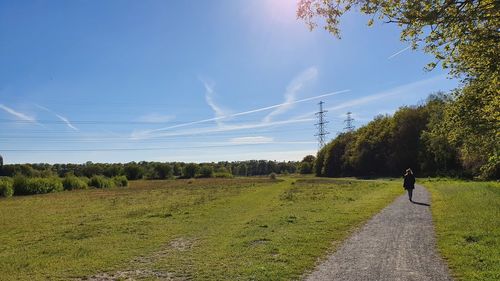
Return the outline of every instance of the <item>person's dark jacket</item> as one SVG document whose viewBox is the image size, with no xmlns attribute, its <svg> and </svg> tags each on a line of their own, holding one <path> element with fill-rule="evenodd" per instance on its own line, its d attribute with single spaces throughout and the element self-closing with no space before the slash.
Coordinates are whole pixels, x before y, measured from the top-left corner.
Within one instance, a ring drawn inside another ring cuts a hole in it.
<svg viewBox="0 0 500 281">
<path fill-rule="evenodd" d="M 406 189 L 412 189 L 416 188 L 414 186 L 415 182 L 415 178 L 413 174 L 408 174 L 404 176 L 404 180 L 403 187 Z"/>
</svg>

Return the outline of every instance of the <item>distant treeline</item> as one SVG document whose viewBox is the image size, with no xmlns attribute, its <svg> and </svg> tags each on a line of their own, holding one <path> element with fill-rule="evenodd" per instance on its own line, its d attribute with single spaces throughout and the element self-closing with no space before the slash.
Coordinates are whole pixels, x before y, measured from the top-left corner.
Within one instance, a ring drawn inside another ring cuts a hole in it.
<svg viewBox="0 0 500 281">
<path fill-rule="evenodd" d="M 312 164 L 314 160 L 314 156 L 306 156 L 303 162 L 291 161 L 283 162 L 260 160 L 256 160 L 233 162 L 203 163 L 199 164 L 195 163 L 171 162 L 172 163 L 158 162 L 148 162 L 144 161 L 140 162 L 120 163 L 96 163 L 88 162 L 84 164 L 14 164 L 4 165 L 0 169 L 0 176 L 13 177 L 16 175 L 22 175 L 28 177 L 52 177 L 54 176 L 63 177 L 69 174 L 79 177 L 85 177 L 90 178 L 97 175 L 100 175 L 111 178 L 119 176 L 126 176 L 128 180 L 145 179 L 166 179 L 175 178 L 212 177 L 251 176 L 267 175 L 274 173 L 278 174 L 305 173 L 312 173 Z"/>
<path fill-rule="evenodd" d="M 390 176 L 400 176 L 406 168 L 411 168 L 419 176 L 447 176 L 473 178 L 496 179 L 500 178 L 499 151 L 499 141 L 496 135 L 499 131 L 500 121 L 485 122 L 478 119 L 477 132 L 469 132 L 452 118 L 456 115 L 457 105 L 452 97 L 440 94 L 430 96 L 423 105 L 408 107 L 402 107 L 391 116 L 379 116 L 366 125 L 352 132 L 342 133 L 320 150 L 317 155 L 317 160 L 314 168 L 316 175 L 332 177 L 347 176 L 369 177 Z"/>
</svg>

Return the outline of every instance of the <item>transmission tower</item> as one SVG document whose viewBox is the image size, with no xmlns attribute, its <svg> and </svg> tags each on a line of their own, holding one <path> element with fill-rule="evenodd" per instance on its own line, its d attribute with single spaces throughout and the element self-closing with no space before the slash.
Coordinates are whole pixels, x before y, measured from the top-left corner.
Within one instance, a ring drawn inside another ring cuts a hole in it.
<svg viewBox="0 0 500 281">
<path fill-rule="evenodd" d="M 347 116 L 345 120 L 344 121 L 345 125 L 344 130 L 347 132 L 353 132 L 355 128 L 353 124 L 354 120 L 351 115 L 352 115 L 352 112 L 347 112 Z"/>
<path fill-rule="evenodd" d="M 325 144 L 325 136 L 330 133 L 325 130 L 325 126 L 328 122 L 325 117 L 326 110 L 323 110 L 323 106 L 324 102 L 320 100 L 319 105 L 319 112 L 315 113 L 318 117 L 318 123 L 314 124 L 318 127 L 318 133 L 314 135 L 317 136 L 318 140 L 318 146 L 320 150 Z"/>
</svg>

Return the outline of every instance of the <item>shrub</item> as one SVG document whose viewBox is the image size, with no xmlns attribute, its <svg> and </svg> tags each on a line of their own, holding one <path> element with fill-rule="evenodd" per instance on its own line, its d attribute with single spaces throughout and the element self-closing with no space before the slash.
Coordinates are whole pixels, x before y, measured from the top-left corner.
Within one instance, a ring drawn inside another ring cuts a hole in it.
<svg viewBox="0 0 500 281">
<path fill-rule="evenodd" d="M 124 187 L 128 186 L 128 180 L 126 176 L 115 176 L 113 179 L 115 185 L 119 187 Z"/>
<path fill-rule="evenodd" d="M 13 186 L 13 182 L 11 178 L 0 178 L 0 197 L 10 197 L 13 195 L 14 191 Z"/>
<path fill-rule="evenodd" d="M 90 180 L 88 177 L 82 176 L 77 178 L 81 179 L 80 180 L 84 182 L 89 186 Z"/>
<path fill-rule="evenodd" d="M 23 176 L 19 175 L 14 178 L 13 189 L 14 187 L 14 194 L 19 195 L 23 195 L 42 194 L 61 191 L 64 189 L 61 181 L 59 177 L 39 178 L 27 178 Z"/>
<path fill-rule="evenodd" d="M 274 172 L 270 174 L 269 177 L 271 180 L 276 180 L 277 178 L 276 172 L 275 174 Z"/>
<path fill-rule="evenodd" d="M 113 180 L 105 177 L 103 176 L 96 176 L 98 175 L 91 177 L 89 181 L 89 186 L 92 186 L 98 188 L 110 188 L 115 186 L 115 184 Z"/>
<path fill-rule="evenodd" d="M 203 166 L 200 168 L 199 177 L 202 178 L 210 178 L 214 176 L 214 171 L 212 166 Z"/>
<path fill-rule="evenodd" d="M 216 172 L 215 174 L 214 172 L 214 177 L 217 178 L 232 178 L 234 177 L 231 173 L 227 172 Z"/>
<path fill-rule="evenodd" d="M 69 175 L 67 175 L 62 181 L 62 183 L 65 191 L 66 190 L 83 189 L 87 189 L 88 187 L 87 181 L 84 180 L 75 176 Z"/>
</svg>

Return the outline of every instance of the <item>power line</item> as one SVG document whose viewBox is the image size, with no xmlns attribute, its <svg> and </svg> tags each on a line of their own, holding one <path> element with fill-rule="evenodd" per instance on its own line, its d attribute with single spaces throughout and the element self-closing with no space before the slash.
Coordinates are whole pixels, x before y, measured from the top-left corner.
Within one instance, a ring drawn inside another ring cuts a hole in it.
<svg viewBox="0 0 500 281">
<path fill-rule="evenodd" d="M 72 148 L 64 149 L 2 149 L 1 152 L 99 152 L 126 151 L 145 151 L 168 150 L 193 149 L 218 148 L 222 148 L 242 146 L 265 145 L 272 145 L 295 144 L 310 144 L 310 141 L 292 141 L 288 142 L 280 142 L 246 143 L 223 144 L 217 145 L 209 145 L 189 146 L 155 147 L 124 148 L 92 148 L 70 149 Z"/>
<path fill-rule="evenodd" d="M 314 124 L 318 127 L 318 133 L 314 135 L 317 136 L 318 140 L 318 148 L 321 149 L 325 144 L 325 136 L 330 133 L 325 130 L 325 126 L 328 122 L 325 117 L 325 113 L 329 111 L 323 110 L 323 106 L 324 102 L 320 100 L 319 105 L 319 112 L 318 112 L 314 114 L 318 116 L 318 123 Z"/>
</svg>

